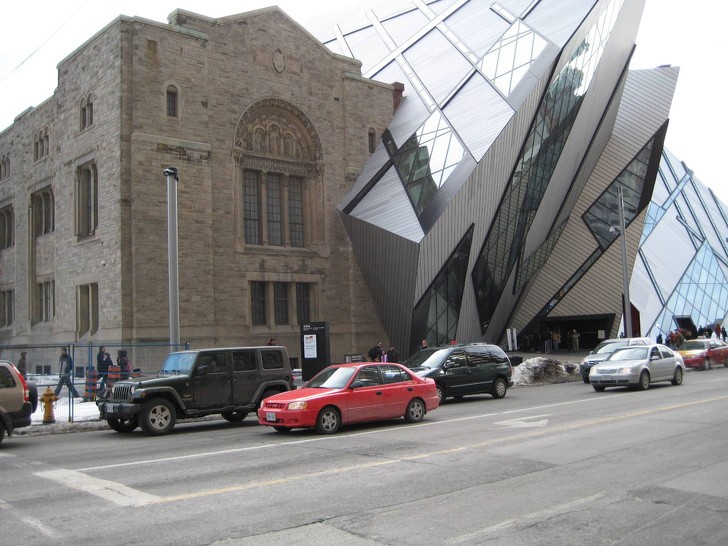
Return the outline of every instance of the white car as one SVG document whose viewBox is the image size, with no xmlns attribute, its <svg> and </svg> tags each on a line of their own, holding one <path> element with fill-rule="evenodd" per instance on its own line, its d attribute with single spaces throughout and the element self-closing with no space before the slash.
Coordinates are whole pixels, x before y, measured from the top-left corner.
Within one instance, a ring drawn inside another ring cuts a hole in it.
<svg viewBox="0 0 728 546">
<path fill-rule="evenodd" d="M 580 364 L 580 371 L 584 383 L 589 383 L 589 375 L 591 367 L 598 363 L 603 361 L 615 350 L 626 346 L 637 345 L 649 345 L 654 342 L 648 337 L 635 337 L 633 338 L 622 338 L 606 339 L 601 342 L 584 358 Z"/>
<path fill-rule="evenodd" d="M 682 383 L 685 370 L 685 366 L 682 357 L 677 353 L 664 345 L 654 344 L 645 346 L 628 346 L 616 350 L 609 355 L 606 360 L 593 366 L 589 374 L 589 380 L 595 390 L 599 392 L 604 391 L 606 387 L 612 387 L 625 386 L 645 390 L 653 383 L 664 381 L 670 381 L 674 386 Z"/>
</svg>

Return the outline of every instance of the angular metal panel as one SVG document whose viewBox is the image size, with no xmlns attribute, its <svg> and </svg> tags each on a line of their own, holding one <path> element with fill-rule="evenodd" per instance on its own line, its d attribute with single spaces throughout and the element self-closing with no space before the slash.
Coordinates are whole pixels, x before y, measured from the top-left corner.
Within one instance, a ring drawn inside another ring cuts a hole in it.
<svg viewBox="0 0 728 546">
<path fill-rule="evenodd" d="M 359 31 L 346 35 L 345 39 L 354 57 L 362 62 L 362 73 L 366 73 L 372 66 L 374 66 L 390 53 L 389 49 L 375 29 L 371 26 Z"/>
<path fill-rule="evenodd" d="M 496 90 L 480 74 L 475 74 L 458 92 L 450 101 L 443 111 L 448 120 L 475 159 L 479 161 L 513 115 L 514 111 Z"/>
<path fill-rule="evenodd" d="M 380 22 L 390 37 L 397 45 L 401 45 L 411 38 L 414 34 L 428 23 L 429 19 L 420 11 L 416 9 Z"/>
<path fill-rule="evenodd" d="M 503 34 L 509 28 L 510 24 L 490 9 L 492 2 L 471 0 L 445 19 L 444 22 L 451 31 L 455 33 L 480 60 L 488 50 Z"/>
<path fill-rule="evenodd" d="M 562 48 L 574 35 L 574 29 L 578 28 L 599 0 L 541 0 L 525 19 L 526 23 L 548 40 Z"/>
</svg>

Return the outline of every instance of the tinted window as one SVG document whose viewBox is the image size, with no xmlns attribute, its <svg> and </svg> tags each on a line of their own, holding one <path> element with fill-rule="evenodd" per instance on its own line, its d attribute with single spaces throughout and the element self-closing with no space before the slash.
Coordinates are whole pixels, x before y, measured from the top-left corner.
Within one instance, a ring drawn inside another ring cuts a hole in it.
<svg viewBox="0 0 728 546">
<path fill-rule="evenodd" d="M 380 377 L 379 371 L 376 366 L 368 366 L 361 369 L 355 379 L 361 382 L 365 386 L 374 386 L 382 384 Z"/>
<path fill-rule="evenodd" d="M 280 351 L 262 350 L 261 353 L 263 365 L 263 369 L 279 369 L 284 367 L 283 362 Z"/>
<path fill-rule="evenodd" d="M 307 387 L 318 388 L 330 388 L 337 389 L 345 387 L 356 370 L 356 368 L 348 367 L 330 367 L 323 370 L 307 383 Z"/>
<path fill-rule="evenodd" d="M 490 356 L 488 352 L 481 350 L 477 350 L 469 349 L 467 352 L 469 364 L 476 367 L 485 366 L 491 361 Z"/>
<path fill-rule="evenodd" d="M 402 382 L 411 380 L 410 375 L 404 370 L 396 366 L 381 366 L 380 368 L 382 375 L 383 383 L 388 384 Z"/>
<path fill-rule="evenodd" d="M 669 358 L 674 356 L 674 353 L 669 348 L 662 346 L 664 347 L 660 347 L 660 351 L 662 355 L 662 358 Z"/>
<path fill-rule="evenodd" d="M 207 373 L 213 374 L 220 373 L 226 373 L 225 353 L 205 353 L 200 356 L 198 367 L 203 366 L 207 366 Z"/>
<path fill-rule="evenodd" d="M 4 367 L 0 367 L 0 388 L 11 388 L 15 386 L 15 381 L 9 369 Z"/>
<path fill-rule="evenodd" d="M 257 367 L 256 364 L 256 351 L 236 351 L 232 353 L 233 366 L 234 372 L 249 371 L 255 371 Z"/>
<path fill-rule="evenodd" d="M 500 364 L 505 363 L 509 364 L 510 360 L 503 350 L 497 347 L 492 347 L 488 349 L 491 354 L 491 360 L 495 363 Z"/>
<path fill-rule="evenodd" d="M 453 351 L 448 357 L 445 361 L 444 365 L 448 368 L 454 368 L 463 367 L 467 365 L 467 360 L 465 352 L 461 350 L 457 351 Z"/>
</svg>

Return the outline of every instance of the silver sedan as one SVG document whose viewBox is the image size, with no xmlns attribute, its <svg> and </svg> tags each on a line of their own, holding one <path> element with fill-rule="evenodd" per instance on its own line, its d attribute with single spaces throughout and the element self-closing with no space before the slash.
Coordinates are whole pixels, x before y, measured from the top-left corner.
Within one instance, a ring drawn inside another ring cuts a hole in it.
<svg viewBox="0 0 728 546">
<path fill-rule="evenodd" d="M 589 374 L 589 380 L 595 390 L 601 392 L 607 387 L 625 386 L 645 390 L 653 383 L 664 381 L 670 381 L 674 386 L 682 383 L 685 370 L 685 366 L 681 356 L 664 345 L 654 344 L 645 346 L 632 346 L 619 349 L 610 354 L 605 361 L 592 367 Z"/>
</svg>

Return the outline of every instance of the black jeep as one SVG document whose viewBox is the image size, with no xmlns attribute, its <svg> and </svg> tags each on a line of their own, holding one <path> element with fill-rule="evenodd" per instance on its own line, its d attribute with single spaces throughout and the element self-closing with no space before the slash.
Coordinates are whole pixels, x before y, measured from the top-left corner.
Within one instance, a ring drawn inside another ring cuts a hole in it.
<svg viewBox="0 0 728 546">
<path fill-rule="evenodd" d="M 227 421 L 236 422 L 243 420 L 249 412 L 256 410 L 264 398 L 293 388 L 293 379 L 286 347 L 266 346 L 204 349 L 170 353 L 155 378 L 144 377 L 116 382 L 97 402 L 102 420 L 106 419 L 111 428 L 119 432 L 132 432 L 138 425 L 149 435 L 162 435 L 171 432 L 178 418 L 191 418 L 220 413 Z"/>
</svg>

